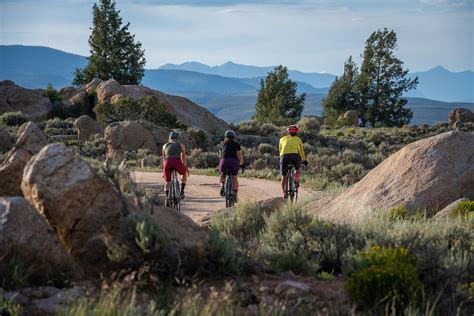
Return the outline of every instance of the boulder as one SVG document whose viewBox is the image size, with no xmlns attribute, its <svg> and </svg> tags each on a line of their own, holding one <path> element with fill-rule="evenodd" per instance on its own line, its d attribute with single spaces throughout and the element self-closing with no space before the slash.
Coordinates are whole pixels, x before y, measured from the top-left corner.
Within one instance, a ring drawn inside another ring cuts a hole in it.
<svg viewBox="0 0 474 316">
<path fill-rule="evenodd" d="M 292 297 L 300 297 L 310 292 L 311 288 L 308 284 L 301 282 L 294 281 L 290 280 L 285 281 L 278 284 L 274 291 L 276 295 L 282 295 L 289 298 Z"/>
<path fill-rule="evenodd" d="M 10 150 L 13 145 L 13 143 L 10 135 L 6 129 L 0 128 L 0 154 L 4 153 Z"/>
<path fill-rule="evenodd" d="M 84 90 L 90 95 L 96 93 L 97 87 L 104 81 L 98 78 L 94 78 L 93 80 L 84 86 Z"/>
<path fill-rule="evenodd" d="M 464 108 L 456 108 L 454 109 L 448 113 L 448 119 L 449 123 L 453 128 L 457 128 L 461 127 L 464 123 L 470 122 L 474 122 L 474 114 L 471 110 Z"/>
<path fill-rule="evenodd" d="M 338 221 L 356 221 L 384 211 L 388 209 L 404 205 L 411 214 L 419 210 L 426 210 L 428 214 L 433 214 L 437 211 L 460 198 L 474 199 L 474 134 L 458 131 L 452 131 L 411 143 L 390 156 L 371 171 L 360 181 L 327 203 L 312 202 L 307 208 L 323 219 Z"/>
<path fill-rule="evenodd" d="M 112 97 L 117 94 L 121 94 L 122 92 L 122 88 L 119 82 L 115 81 L 117 80 L 110 79 L 110 80 L 103 81 L 98 84 L 96 88 L 96 93 L 98 102 L 110 102 Z"/>
<path fill-rule="evenodd" d="M 470 201 L 464 197 L 453 202 L 435 214 L 434 218 L 438 218 L 442 219 L 449 218 L 453 210 L 458 207 L 461 202 Z"/>
<path fill-rule="evenodd" d="M 6 81 L 0 81 L 0 115 L 6 112 L 21 112 L 30 119 L 35 121 L 45 119 L 50 111 L 52 110 L 52 105 L 48 97 L 44 97 L 39 93 L 33 90 L 31 90 L 18 86 L 12 81 L 4 80 Z"/>
<path fill-rule="evenodd" d="M 53 230 L 42 216 L 22 197 L 0 197 L 0 257 L 3 258 L 9 254 L 20 255 L 23 260 L 29 260 L 33 266 L 35 262 L 42 265 L 47 264 L 62 271 L 77 275 L 80 273 L 73 260 L 59 240 Z"/>
<path fill-rule="evenodd" d="M 13 148 L 8 154 L 8 158 L 6 160 L 0 167 L 0 196 L 22 196 L 21 183 L 24 167 L 31 157 L 40 151 L 42 147 L 43 147 L 49 143 L 47 137 L 39 127 L 34 122 L 28 122 L 21 126 L 18 132 L 19 136 L 16 143 Z"/>
<path fill-rule="evenodd" d="M 83 115 L 78 118 L 74 121 L 74 126 L 77 131 L 78 135 L 78 139 L 80 142 L 84 142 L 88 140 L 92 135 L 98 134 L 103 135 L 105 127 L 105 124 L 96 121 L 87 115 Z"/>
<path fill-rule="evenodd" d="M 118 155 L 121 156 L 127 151 L 135 151 L 139 149 L 148 149 L 153 153 L 157 154 L 161 153 L 161 146 L 167 141 L 169 133 L 168 129 L 156 125 L 150 122 L 141 120 L 139 121 L 126 121 L 113 123 L 107 126 L 104 132 L 104 141 L 107 147 L 107 158 L 111 159 Z"/>
<path fill-rule="evenodd" d="M 358 127 L 359 125 L 359 120 L 357 112 L 358 111 L 352 110 L 348 111 L 346 111 L 343 115 L 339 116 L 338 121 L 339 122 L 346 124 L 353 127 Z"/>
<path fill-rule="evenodd" d="M 81 158 L 68 149 L 62 144 L 56 143 L 44 147 L 38 154 L 29 161 L 25 168 L 21 186 L 24 196 L 35 208 L 42 215 L 46 218 L 70 253 L 82 263 L 93 264 L 101 262 L 106 259 L 106 250 L 101 236 L 105 233 L 112 234 L 117 231 L 119 224 L 119 219 L 126 206 L 118 191 L 102 178 Z"/>
</svg>

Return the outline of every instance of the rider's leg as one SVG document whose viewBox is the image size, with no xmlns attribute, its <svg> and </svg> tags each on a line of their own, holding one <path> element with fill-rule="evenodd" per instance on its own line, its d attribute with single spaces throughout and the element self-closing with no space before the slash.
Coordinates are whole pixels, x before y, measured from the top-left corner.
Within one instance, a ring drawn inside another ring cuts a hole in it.
<svg viewBox="0 0 474 316">
<path fill-rule="evenodd" d="M 237 198 L 238 192 L 239 183 L 238 180 L 238 176 L 232 176 L 233 178 L 233 183 L 235 198 Z"/>
<path fill-rule="evenodd" d="M 283 197 L 285 197 L 285 192 L 286 194 L 285 190 L 286 182 L 286 175 L 283 175 L 281 179 L 281 185 L 282 189 Z"/>
<path fill-rule="evenodd" d="M 301 173 L 300 169 L 299 169 L 295 171 L 294 179 L 296 187 L 300 186 L 299 185 L 299 180 Z"/>
<path fill-rule="evenodd" d="M 187 177 L 187 172 L 186 172 L 182 175 L 181 180 L 181 194 L 184 198 L 184 190 L 186 185 Z"/>
</svg>

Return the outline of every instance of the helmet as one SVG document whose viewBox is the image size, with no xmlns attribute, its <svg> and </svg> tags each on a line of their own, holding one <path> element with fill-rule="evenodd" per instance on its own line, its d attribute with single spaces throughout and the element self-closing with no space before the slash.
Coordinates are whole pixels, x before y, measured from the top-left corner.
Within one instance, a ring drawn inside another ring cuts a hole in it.
<svg viewBox="0 0 474 316">
<path fill-rule="evenodd" d="M 287 129 L 288 133 L 293 134 L 294 134 L 298 133 L 299 129 L 296 125 L 291 125 L 287 127 Z"/>
<path fill-rule="evenodd" d="M 179 133 L 175 131 L 171 131 L 169 135 L 169 139 L 179 139 Z"/>
<path fill-rule="evenodd" d="M 234 138 L 236 137 L 236 133 L 232 130 L 227 130 L 224 135 L 226 137 L 230 138 Z"/>
</svg>

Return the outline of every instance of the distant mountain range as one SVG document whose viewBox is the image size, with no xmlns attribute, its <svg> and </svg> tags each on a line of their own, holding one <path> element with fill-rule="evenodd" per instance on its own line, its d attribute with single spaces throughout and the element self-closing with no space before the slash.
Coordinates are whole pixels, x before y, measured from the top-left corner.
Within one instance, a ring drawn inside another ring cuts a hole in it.
<svg viewBox="0 0 474 316">
<path fill-rule="evenodd" d="M 185 96 L 197 103 L 206 107 L 220 117 L 228 121 L 237 122 L 250 117 L 253 113 L 256 95 L 260 80 L 275 67 L 261 67 L 244 65 L 228 62 L 220 66 L 210 66 L 196 62 L 187 62 L 179 65 L 167 64 L 157 69 L 147 69 L 141 84 L 167 93 Z M 46 47 L 14 45 L 0 45 L 0 80 L 11 80 L 23 87 L 32 88 L 45 88 L 50 81 L 57 88 L 71 85 L 74 70 L 85 66 L 87 61 L 86 57 Z M 432 123 L 446 120 L 448 110 L 454 107 L 464 106 L 474 110 L 474 100 L 474 71 L 451 72 L 441 67 L 437 67 L 428 71 L 408 74 L 412 77 L 418 76 L 420 81 L 418 89 L 407 94 L 409 102 L 408 106 L 414 109 L 415 114 L 413 123 Z M 295 70 L 289 70 L 290 77 L 298 83 L 298 93 L 308 93 L 305 109 L 305 114 L 320 114 L 322 100 L 336 76 L 324 73 L 306 73 Z"/>
</svg>

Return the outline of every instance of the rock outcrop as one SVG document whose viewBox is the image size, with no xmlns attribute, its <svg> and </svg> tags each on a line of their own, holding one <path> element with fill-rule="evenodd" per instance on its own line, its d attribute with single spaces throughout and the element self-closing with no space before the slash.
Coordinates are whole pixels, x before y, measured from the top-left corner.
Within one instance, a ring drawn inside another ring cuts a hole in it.
<svg viewBox="0 0 474 316">
<path fill-rule="evenodd" d="M 360 181 L 327 203 L 322 204 L 317 201 L 309 205 L 308 209 L 315 213 L 318 217 L 336 221 L 356 221 L 394 207 L 403 205 L 412 213 L 418 210 L 426 210 L 428 214 L 432 214 L 460 198 L 474 199 L 474 134 L 457 131 L 453 131 L 417 141 L 404 147 L 389 157 L 371 171 Z"/>
<path fill-rule="evenodd" d="M 107 147 L 107 154 L 108 160 L 118 155 L 122 155 L 127 151 L 135 151 L 139 149 L 148 149 L 153 153 L 157 154 L 161 153 L 161 146 L 168 140 L 169 130 L 163 127 L 158 126 L 150 122 L 149 121 L 138 121 L 126 121 L 113 123 L 107 126 L 104 132 L 104 141 Z"/>
<path fill-rule="evenodd" d="M 12 139 L 11 139 L 10 135 L 6 129 L 0 128 L 0 154 L 4 153 L 10 150 L 13 145 Z"/>
<path fill-rule="evenodd" d="M 80 142 L 84 142 L 88 140 L 92 136 L 96 134 L 104 135 L 105 125 L 96 121 L 87 115 L 83 115 L 78 118 L 74 121 L 74 126 L 78 134 L 78 139 Z"/>
<path fill-rule="evenodd" d="M 457 208 L 461 202 L 470 201 L 464 197 L 453 202 L 435 214 L 434 218 L 440 218 L 444 219 L 445 218 L 449 218 L 453 210 Z"/>
<path fill-rule="evenodd" d="M 41 215 L 22 197 L 0 197 L 0 258 L 8 257 L 10 253 L 18 256 L 32 264 L 36 263 L 44 265 L 49 264 L 53 268 L 76 275 L 80 273 L 78 269 L 64 247 L 60 242 L 52 229 Z"/>
<path fill-rule="evenodd" d="M 228 124 L 222 120 L 216 117 L 206 109 L 198 105 L 183 97 L 170 95 L 145 87 L 137 85 L 120 85 L 116 80 L 107 80 L 99 84 L 96 90 L 98 102 L 112 102 L 124 97 L 130 97 L 137 100 L 147 96 L 153 96 L 166 105 L 166 109 L 187 125 L 198 128 L 211 133 L 217 131 L 222 132 L 229 128 Z"/>
<path fill-rule="evenodd" d="M 7 112 L 22 112 L 27 117 L 32 120 L 40 120 L 46 118 L 48 114 L 52 109 L 52 105 L 49 98 L 45 97 L 33 90 L 31 90 L 18 86 L 12 81 L 4 80 L 6 81 L 0 81 L 0 114 Z"/>
<path fill-rule="evenodd" d="M 348 111 L 346 111 L 343 115 L 339 116 L 338 121 L 339 122 L 346 124 L 353 127 L 358 127 L 359 125 L 359 118 L 357 112 L 358 111 L 352 110 Z"/>
<path fill-rule="evenodd" d="M 464 123 L 473 122 L 474 122 L 474 114 L 471 110 L 464 108 L 456 108 L 454 109 L 448 113 L 448 119 L 449 123 L 453 128 L 457 128 L 461 127 Z"/>
<path fill-rule="evenodd" d="M 0 196 L 22 196 L 21 186 L 21 182 L 24 168 L 28 161 L 45 146 L 49 143 L 47 137 L 39 127 L 34 122 L 28 122 L 21 126 L 18 132 L 19 136 L 16 143 L 13 148 L 8 154 L 8 158 L 0 167 Z"/>
<path fill-rule="evenodd" d="M 105 259 L 105 247 L 100 235 L 106 233 L 113 234 L 118 228 L 120 215 L 125 206 L 119 192 L 101 177 L 83 160 L 68 149 L 62 144 L 57 143 L 46 146 L 26 165 L 21 186 L 24 196 L 49 223 L 55 230 L 62 242 L 74 257 L 82 262 L 93 263 L 100 262 Z"/>
</svg>

